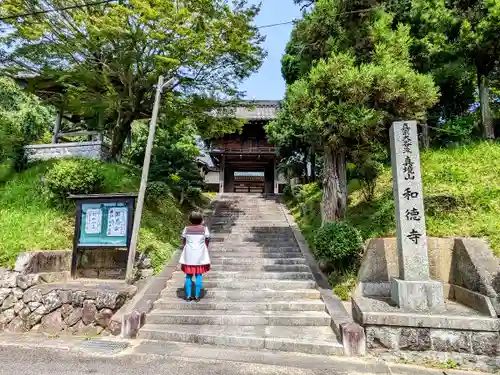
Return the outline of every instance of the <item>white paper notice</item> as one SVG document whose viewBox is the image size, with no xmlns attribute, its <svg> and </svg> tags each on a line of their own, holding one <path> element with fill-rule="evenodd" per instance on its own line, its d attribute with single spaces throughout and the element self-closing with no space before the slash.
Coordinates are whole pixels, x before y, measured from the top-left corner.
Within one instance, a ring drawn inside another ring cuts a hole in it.
<svg viewBox="0 0 500 375">
<path fill-rule="evenodd" d="M 87 209 L 86 212 L 85 233 L 88 234 L 100 234 L 101 232 L 102 218 L 102 213 L 101 209 Z"/>
<path fill-rule="evenodd" d="M 107 236 L 114 237 L 120 237 L 126 235 L 127 223 L 127 215 L 128 211 L 126 207 L 113 207 L 108 212 L 108 217 Z"/>
</svg>

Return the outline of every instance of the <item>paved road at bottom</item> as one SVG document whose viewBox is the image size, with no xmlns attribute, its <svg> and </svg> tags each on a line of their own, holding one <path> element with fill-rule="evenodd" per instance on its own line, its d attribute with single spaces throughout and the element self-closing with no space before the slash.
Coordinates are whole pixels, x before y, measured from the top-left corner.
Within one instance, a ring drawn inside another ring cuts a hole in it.
<svg viewBox="0 0 500 375">
<path fill-rule="evenodd" d="M 0 375 L 22 374 L 27 375 L 164 375 L 174 375 L 178 374 L 187 375 L 333 375 L 355 375 L 355 373 L 342 371 L 338 372 L 333 369 L 324 370 L 312 369 L 303 369 L 288 367 L 209 360 L 195 360 L 143 355 L 141 356 L 132 355 L 113 357 L 104 357 L 92 356 L 74 352 L 55 349 L 39 348 L 26 348 L 11 346 L 0 347 Z"/>
</svg>

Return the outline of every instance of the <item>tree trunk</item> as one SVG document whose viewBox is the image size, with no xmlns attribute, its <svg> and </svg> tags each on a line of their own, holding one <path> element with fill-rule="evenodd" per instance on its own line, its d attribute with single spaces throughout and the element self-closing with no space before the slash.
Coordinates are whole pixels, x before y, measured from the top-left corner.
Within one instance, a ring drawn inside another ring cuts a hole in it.
<svg viewBox="0 0 500 375">
<path fill-rule="evenodd" d="M 314 182 L 316 181 L 316 155 L 314 147 L 311 150 L 310 160 L 311 166 L 311 181 Z"/>
<path fill-rule="evenodd" d="M 132 113 L 126 113 L 121 115 L 118 122 L 113 130 L 112 137 L 111 153 L 111 157 L 115 160 L 119 159 L 123 150 L 123 147 L 128 135 L 131 131 L 131 125 L 134 120 L 134 117 Z"/>
<path fill-rule="evenodd" d="M 430 145 L 430 141 L 429 128 L 426 120 L 422 124 L 422 148 L 425 150 L 429 149 Z"/>
<path fill-rule="evenodd" d="M 482 120 L 484 137 L 487 139 L 493 139 L 495 138 L 493 121 L 490 108 L 489 82 L 488 77 L 484 74 L 478 73 L 478 80 L 479 94 L 481 113 L 481 118 Z"/>
<path fill-rule="evenodd" d="M 344 150 L 334 150 L 327 146 L 325 147 L 324 162 L 323 197 L 322 202 L 322 224 L 324 224 L 328 221 L 337 221 L 342 219 L 345 217 L 347 208 L 347 184 L 346 161 L 346 156 Z"/>
</svg>

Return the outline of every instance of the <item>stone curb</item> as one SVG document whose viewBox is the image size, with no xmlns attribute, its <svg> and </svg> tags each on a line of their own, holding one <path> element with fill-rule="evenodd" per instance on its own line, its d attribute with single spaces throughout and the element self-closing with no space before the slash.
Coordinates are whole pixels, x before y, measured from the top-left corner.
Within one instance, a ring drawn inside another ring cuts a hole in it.
<svg viewBox="0 0 500 375">
<path fill-rule="evenodd" d="M 421 367 L 413 365 L 397 364 L 388 363 L 392 375 L 398 375 L 484 375 L 484 372 L 480 372 L 463 370 L 445 369 L 440 369 Z"/>
<path fill-rule="evenodd" d="M 332 328 L 340 339 L 344 348 L 344 354 L 347 356 L 362 356 L 366 355 L 366 341 L 364 329 L 359 324 L 355 323 L 351 316 L 344 306 L 341 300 L 335 295 L 331 289 L 326 275 L 322 272 L 309 247 L 306 240 L 295 221 L 293 217 L 283 203 L 279 202 L 282 211 L 288 224 L 292 230 L 294 237 L 312 272 L 314 279 L 318 285 L 322 300 L 325 304 L 327 312 L 331 317 L 332 321 Z"/>
</svg>

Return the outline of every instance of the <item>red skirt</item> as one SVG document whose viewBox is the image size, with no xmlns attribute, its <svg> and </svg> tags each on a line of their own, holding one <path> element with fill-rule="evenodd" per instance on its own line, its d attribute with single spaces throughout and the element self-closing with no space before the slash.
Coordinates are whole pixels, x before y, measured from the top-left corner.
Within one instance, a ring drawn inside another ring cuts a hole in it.
<svg viewBox="0 0 500 375">
<path fill-rule="evenodd" d="M 187 265 L 181 264 L 181 269 L 184 273 L 189 275 L 202 274 L 209 271 L 210 269 L 210 264 L 202 265 Z"/>
</svg>

